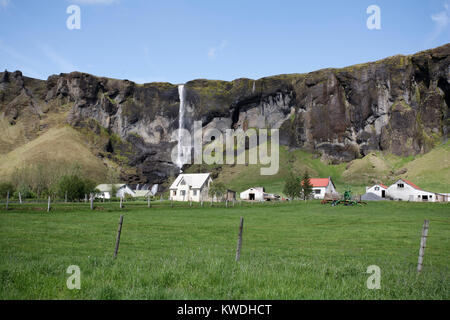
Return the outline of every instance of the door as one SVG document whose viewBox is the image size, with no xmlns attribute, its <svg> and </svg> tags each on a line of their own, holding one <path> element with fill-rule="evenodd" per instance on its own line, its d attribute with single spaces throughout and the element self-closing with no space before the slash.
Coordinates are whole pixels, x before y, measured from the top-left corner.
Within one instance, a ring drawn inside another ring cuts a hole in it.
<svg viewBox="0 0 450 320">
<path fill-rule="evenodd" d="M 385 198 L 385 190 L 382 190 L 381 194 L 382 198 Z"/>
<path fill-rule="evenodd" d="M 249 196 L 249 200 L 255 200 L 255 194 L 254 193 L 250 193 Z"/>
</svg>

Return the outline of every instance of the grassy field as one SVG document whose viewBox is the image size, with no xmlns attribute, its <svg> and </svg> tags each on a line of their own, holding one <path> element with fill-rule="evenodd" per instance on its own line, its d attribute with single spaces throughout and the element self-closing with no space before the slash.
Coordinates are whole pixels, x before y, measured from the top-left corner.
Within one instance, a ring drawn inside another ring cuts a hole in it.
<svg viewBox="0 0 450 320">
<path fill-rule="evenodd" d="M 322 205 L 317 201 L 307 202 L 248 204 L 226 208 L 222 205 L 200 207 L 195 203 L 191 209 L 187 204 L 176 203 L 172 209 L 169 203 L 156 201 L 151 209 L 143 202 L 127 202 L 123 210 L 119 210 L 117 203 L 96 203 L 96 211 L 90 211 L 87 204 L 57 204 L 50 213 L 46 213 L 46 204 L 10 204 L 10 210 L 0 209 L 0 299 L 450 299 L 449 285 L 450 229 L 449 204 L 386 202 L 373 203 L 358 207 L 334 207 Z M 424 219 L 430 219 L 430 228 L 422 274 L 416 272 L 421 230 Z M 366 288 L 367 268 L 370 264 L 381 267 L 381 290 L 370 290 Z M 66 286 L 67 275 L 66 270 L 69 265 L 78 265 L 81 270 L 81 290 L 69 290 Z M 235 257 L 239 219 L 242 215 L 245 219 L 241 260 L 236 264 Z M 120 213 L 125 215 L 119 252 L 116 261 L 112 257 Z"/>
</svg>

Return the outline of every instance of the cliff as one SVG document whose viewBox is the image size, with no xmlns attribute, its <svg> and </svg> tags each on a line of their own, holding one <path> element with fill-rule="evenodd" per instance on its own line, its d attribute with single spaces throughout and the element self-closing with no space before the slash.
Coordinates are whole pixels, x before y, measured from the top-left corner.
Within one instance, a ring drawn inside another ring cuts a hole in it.
<svg viewBox="0 0 450 320">
<path fill-rule="evenodd" d="M 201 120 L 204 126 L 215 125 L 220 128 L 279 128 L 281 144 L 320 154 L 322 159 L 331 163 L 346 162 L 365 155 L 372 151 L 380 150 L 403 156 L 427 153 L 435 146 L 448 138 L 450 123 L 449 115 L 450 97 L 450 44 L 408 56 L 394 56 L 379 61 L 338 69 L 325 69 L 306 74 L 292 74 L 273 76 L 260 79 L 237 79 L 233 81 L 195 80 L 186 83 L 186 127 L 190 128 L 194 120 Z M 76 72 L 51 76 L 45 81 L 24 77 L 20 71 L 0 73 L 0 116 L 5 124 L 1 128 L 7 130 L 22 123 L 20 138 L 10 142 L 5 136 L 0 142 L 4 154 L 34 138 L 58 122 L 66 122 L 85 136 L 96 156 L 109 159 L 129 169 L 121 172 L 129 182 L 162 182 L 172 173 L 178 173 L 178 168 L 171 162 L 170 151 L 177 142 L 171 140 L 171 132 L 178 128 L 179 97 L 177 85 L 166 83 L 151 83 L 140 85 L 127 80 L 117 80 Z"/>
</svg>

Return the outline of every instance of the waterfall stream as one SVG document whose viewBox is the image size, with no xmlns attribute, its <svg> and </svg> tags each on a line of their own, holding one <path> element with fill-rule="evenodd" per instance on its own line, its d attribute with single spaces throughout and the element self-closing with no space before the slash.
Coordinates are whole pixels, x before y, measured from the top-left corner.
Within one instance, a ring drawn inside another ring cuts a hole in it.
<svg viewBox="0 0 450 320">
<path fill-rule="evenodd" d="M 179 85 L 178 88 L 180 104 L 179 107 L 179 121 L 178 142 L 178 154 L 177 161 L 176 165 L 180 168 L 180 173 L 182 167 L 184 163 L 183 146 L 182 139 L 183 137 L 181 128 L 182 129 L 184 129 L 184 116 L 185 112 L 184 93 L 184 85 Z"/>
</svg>

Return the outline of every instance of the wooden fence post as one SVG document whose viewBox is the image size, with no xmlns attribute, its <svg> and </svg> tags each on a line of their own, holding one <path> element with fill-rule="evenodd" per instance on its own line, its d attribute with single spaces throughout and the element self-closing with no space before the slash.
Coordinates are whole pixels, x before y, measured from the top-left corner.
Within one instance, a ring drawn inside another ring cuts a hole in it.
<svg viewBox="0 0 450 320">
<path fill-rule="evenodd" d="M 50 207 L 51 199 L 49 195 L 48 200 L 48 205 L 47 212 L 51 211 L 50 210 Z"/>
<path fill-rule="evenodd" d="M 421 272 L 423 263 L 424 253 L 425 255 L 426 242 L 428 233 L 429 225 L 429 220 L 425 220 L 424 223 L 422 231 L 422 234 L 420 246 L 418 261 L 418 265 L 417 270 L 419 272 Z"/>
<path fill-rule="evenodd" d="M 19 192 L 19 203 L 22 204 L 22 201 L 21 192 Z"/>
<path fill-rule="evenodd" d="M 226 201 L 226 208 L 228 208 L 228 198 Z"/>
<path fill-rule="evenodd" d="M 87 203 L 87 194 L 85 194 L 85 198 L 84 202 Z"/>
<path fill-rule="evenodd" d="M 203 207 L 203 199 L 201 202 L 201 207 Z"/>
<path fill-rule="evenodd" d="M 123 202 L 122 204 L 123 199 L 124 198 L 120 197 L 120 209 L 124 208 L 123 207 Z"/>
<path fill-rule="evenodd" d="M 242 216 L 240 219 L 239 233 L 238 236 L 238 240 L 236 252 L 236 262 L 239 261 L 240 257 L 241 250 L 242 244 L 242 239 L 243 225 L 244 219 Z"/>
<path fill-rule="evenodd" d="M 11 192 L 7 191 L 6 206 L 6 210 L 8 210 L 9 202 L 9 197 L 10 193 Z"/>
<path fill-rule="evenodd" d="M 151 206 L 150 196 L 148 196 L 147 199 L 148 204 L 148 208 L 152 207 Z"/>
<path fill-rule="evenodd" d="M 120 215 L 119 223 L 118 228 L 116 240 L 114 255 L 114 259 L 115 258 L 117 257 L 118 249 L 119 249 L 120 237 L 122 228 L 123 220 L 123 215 Z"/>
<path fill-rule="evenodd" d="M 94 197 L 92 193 L 90 195 L 90 209 L 93 210 L 94 209 L 93 200 L 94 202 Z"/>
<path fill-rule="evenodd" d="M 65 203 L 67 203 L 67 190 L 65 193 Z"/>
<path fill-rule="evenodd" d="M 192 207 L 192 200 L 190 200 L 190 207 Z"/>
</svg>

